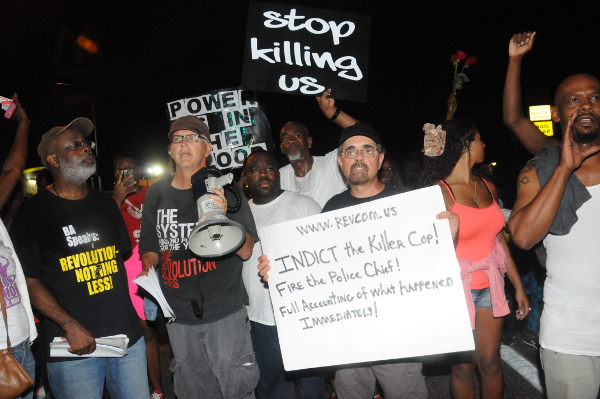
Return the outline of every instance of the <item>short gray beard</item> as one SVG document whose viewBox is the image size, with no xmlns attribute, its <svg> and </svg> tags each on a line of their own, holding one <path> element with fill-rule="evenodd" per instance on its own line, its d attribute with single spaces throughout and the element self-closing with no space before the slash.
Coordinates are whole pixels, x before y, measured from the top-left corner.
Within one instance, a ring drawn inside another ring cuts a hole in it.
<svg viewBox="0 0 600 399">
<path fill-rule="evenodd" d="M 306 159 L 306 158 L 302 152 L 294 152 L 296 153 L 288 154 L 287 155 L 288 159 L 290 162 L 295 161 Z"/>
<path fill-rule="evenodd" d="M 85 183 L 87 179 L 93 175 L 96 171 L 96 162 L 92 165 L 88 166 L 84 165 L 75 165 L 64 162 L 60 162 L 59 167 L 60 172 L 63 176 L 65 180 L 71 183 L 80 184 Z"/>
<path fill-rule="evenodd" d="M 348 179 L 348 180 L 351 185 L 361 185 L 366 183 L 369 181 L 368 170 L 369 172 L 368 167 L 365 163 L 360 164 L 367 169 L 362 174 L 356 175 L 358 174 L 353 174 L 352 170 L 353 170 L 355 165 L 359 165 L 358 164 L 352 165 Z"/>
<path fill-rule="evenodd" d="M 350 186 L 351 185 L 362 185 L 368 182 L 369 182 L 369 178 L 367 174 L 364 174 L 360 175 L 351 175 L 349 179 Z"/>
</svg>

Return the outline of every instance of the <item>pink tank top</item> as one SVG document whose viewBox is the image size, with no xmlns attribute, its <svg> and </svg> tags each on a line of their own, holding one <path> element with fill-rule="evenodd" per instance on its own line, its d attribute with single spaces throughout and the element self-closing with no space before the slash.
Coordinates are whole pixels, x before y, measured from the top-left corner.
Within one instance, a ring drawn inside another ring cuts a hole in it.
<svg viewBox="0 0 600 399">
<path fill-rule="evenodd" d="M 441 181 L 448 190 L 454 202 L 453 208 L 451 210 L 459 216 L 460 223 L 456 253 L 457 257 L 471 262 L 475 262 L 487 257 L 494 248 L 495 244 L 495 239 L 498 234 L 503 228 L 505 220 L 503 212 L 493 196 L 485 179 L 482 179 L 492 197 L 492 204 L 484 208 L 475 208 L 463 205 L 457 202 L 451 189 L 444 181 Z M 471 288 L 477 289 L 489 286 L 489 283 L 483 271 L 473 272 Z"/>
</svg>

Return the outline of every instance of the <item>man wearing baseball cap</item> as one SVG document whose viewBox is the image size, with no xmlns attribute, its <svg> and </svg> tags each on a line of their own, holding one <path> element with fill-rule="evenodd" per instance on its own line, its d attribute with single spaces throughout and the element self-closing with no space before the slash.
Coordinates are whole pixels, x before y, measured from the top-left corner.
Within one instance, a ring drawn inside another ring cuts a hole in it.
<svg viewBox="0 0 600 399">
<path fill-rule="evenodd" d="M 112 397 L 148 399 L 149 393 L 146 366 L 145 345 L 134 308 L 129 297 L 123 258 L 132 248 L 123 219 L 117 206 L 110 196 L 88 187 L 85 181 L 96 172 L 96 158 L 92 151 L 94 144 L 86 139 L 93 130 L 93 123 L 85 118 L 77 118 L 67 125 L 53 128 L 42 136 L 38 149 L 41 161 L 54 177 L 54 183 L 21 205 L 13 219 L 12 232 L 16 250 L 23 265 L 32 304 L 41 314 L 46 340 L 46 349 L 55 337 L 65 339 L 69 345 L 70 355 L 48 357 L 47 370 L 53 397 L 64 398 L 101 397 L 105 384 Z M 96 357 L 96 338 L 118 335 L 125 334 L 129 339 L 126 357 Z"/>
<path fill-rule="evenodd" d="M 192 194 L 191 177 L 205 166 L 212 150 L 208 126 L 196 116 L 184 116 L 172 122 L 168 135 L 169 140 L 168 151 L 176 166 L 175 173 L 155 182 L 148 190 L 144 206 L 139 247 L 145 272 L 156 267 L 162 292 L 175 314 L 175 320 L 167 326 L 174 357 L 174 387 L 177 398 L 222 398 L 231 399 L 254 398 L 254 390 L 258 382 L 259 372 L 250 338 L 250 324 L 246 308 L 248 297 L 242 279 L 243 260 L 248 259 L 258 238 L 253 217 L 245 197 L 241 195 L 241 208 L 235 213 L 227 213 L 227 201 L 237 201 L 231 193 L 214 189 L 211 197 L 227 217 L 241 224 L 246 230 L 245 241 L 237 252 L 216 258 L 200 258 L 188 248 L 190 234 L 198 221 L 197 206 Z M 233 181 L 234 187 L 241 193 L 241 188 Z"/>
</svg>

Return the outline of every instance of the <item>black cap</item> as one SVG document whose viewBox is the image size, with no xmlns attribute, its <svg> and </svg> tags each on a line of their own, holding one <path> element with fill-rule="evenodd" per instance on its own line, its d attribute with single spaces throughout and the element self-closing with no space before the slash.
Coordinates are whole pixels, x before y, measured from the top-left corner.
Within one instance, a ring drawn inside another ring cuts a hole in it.
<svg viewBox="0 0 600 399">
<path fill-rule="evenodd" d="M 341 134 L 338 144 L 340 146 L 349 138 L 355 136 L 365 136 L 373 140 L 377 144 L 381 145 L 381 140 L 379 136 L 371 125 L 361 122 L 355 124 L 344 129 Z"/>
</svg>

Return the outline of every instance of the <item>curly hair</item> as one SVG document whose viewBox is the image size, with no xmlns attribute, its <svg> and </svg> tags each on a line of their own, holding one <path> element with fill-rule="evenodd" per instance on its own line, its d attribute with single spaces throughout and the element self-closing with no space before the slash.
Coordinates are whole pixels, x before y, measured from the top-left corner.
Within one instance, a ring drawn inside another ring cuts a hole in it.
<svg viewBox="0 0 600 399">
<path fill-rule="evenodd" d="M 476 126 L 470 121 L 463 119 L 454 119 L 443 122 L 442 129 L 446 131 L 446 138 L 444 152 L 440 155 L 436 157 L 431 157 L 422 155 L 422 172 L 419 178 L 418 183 L 419 187 L 426 187 L 431 185 L 437 181 L 447 178 L 451 173 L 461 156 L 468 148 L 471 142 L 475 140 L 475 136 L 478 130 Z"/>
</svg>

